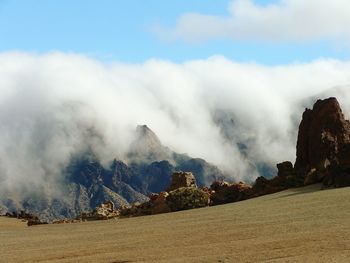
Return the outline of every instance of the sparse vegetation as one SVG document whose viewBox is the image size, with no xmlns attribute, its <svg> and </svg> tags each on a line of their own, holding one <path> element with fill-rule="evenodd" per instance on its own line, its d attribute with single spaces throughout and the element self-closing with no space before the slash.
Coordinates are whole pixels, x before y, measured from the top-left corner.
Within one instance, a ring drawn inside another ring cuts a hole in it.
<svg viewBox="0 0 350 263">
<path fill-rule="evenodd" d="M 208 206 L 209 200 L 209 195 L 203 191 L 197 188 L 193 187 L 182 187 L 177 189 L 170 192 L 169 191 L 169 195 L 167 198 L 167 203 L 171 210 L 172 211 L 178 211 L 191 209 L 203 207 Z"/>
</svg>

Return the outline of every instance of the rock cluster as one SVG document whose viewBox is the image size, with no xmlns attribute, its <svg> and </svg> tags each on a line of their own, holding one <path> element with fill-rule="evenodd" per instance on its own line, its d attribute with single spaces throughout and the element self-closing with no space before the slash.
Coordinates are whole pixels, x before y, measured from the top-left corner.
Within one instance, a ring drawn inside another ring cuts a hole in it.
<svg viewBox="0 0 350 263">
<path fill-rule="evenodd" d="M 78 219 L 90 221 L 88 220 L 105 220 L 118 217 L 119 215 L 119 211 L 114 209 L 114 203 L 111 201 L 106 201 L 99 206 L 95 208 L 92 212 L 88 213 L 82 213 L 80 217 Z"/>
<path fill-rule="evenodd" d="M 223 181 L 214 181 L 210 187 L 198 188 L 194 175 L 190 172 L 173 172 L 170 184 L 166 192 L 154 193 L 149 195 L 149 200 L 141 203 L 137 202 L 130 206 L 122 206 L 119 210 L 115 210 L 113 202 L 106 202 L 89 213 L 82 214 L 79 220 L 97 220 L 114 218 L 119 216 L 128 217 L 157 214 L 222 204 L 240 201 L 259 196 L 273 193 L 294 187 L 317 183 L 323 183 L 324 187 L 339 187 L 350 186 L 350 122 L 345 119 L 339 104 L 335 98 L 319 100 L 314 104 L 313 109 L 305 109 L 299 128 L 296 153 L 296 161 L 294 165 L 288 161 L 277 164 L 278 173 L 273 179 L 258 177 L 252 187 L 241 182 L 237 183 L 230 183 Z M 22 212 L 17 217 L 28 220 L 28 225 L 43 223 L 36 217 Z M 115 169 L 117 176 L 121 169 Z M 155 163 L 155 168 L 159 167 L 159 163 Z M 115 185 L 121 181 L 116 179 Z"/>
<path fill-rule="evenodd" d="M 303 180 L 305 184 L 309 184 L 318 182 L 322 182 L 326 186 L 334 186 L 338 187 L 350 185 L 350 125 L 349 121 L 345 119 L 339 104 L 335 98 L 330 98 L 323 100 L 319 100 L 314 104 L 313 109 L 306 109 L 300 124 L 297 145 L 297 156 L 294 169 L 298 179 Z"/>
<path fill-rule="evenodd" d="M 201 189 L 197 188 L 196 180 L 193 174 L 189 172 L 175 172 L 172 176 L 172 180 L 168 188 L 168 192 L 163 191 L 158 194 L 152 193 L 149 197 L 149 201 L 144 203 L 136 203 L 129 207 L 121 207 L 120 212 L 121 216 L 126 216 L 124 217 L 147 215 L 164 213 L 183 210 L 202 207 L 209 205 L 209 193 Z"/>
<path fill-rule="evenodd" d="M 27 213 L 24 211 L 18 211 L 20 212 L 6 213 L 5 216 L 14 218 L 21 219 L 24 221 L 26 221 L 28 226 L 36 225 L 47 224 L 49 223 L 45 222 L 44 222 L 39 219 L 39 217 L 33 214 Z"/>
<path fill-rule="evenodd" d="M 258 178 L 253 186 L 253 193 L 255 196 L 277 192 L 288 188 L 295 187 L 317 183 L 321 183 L 326 187 L 339 187 L 350 186 L 350 125 L 349 121 L 345 119 L 339 104 L 335 98 L 327 98 L 329 99 L 319 100 L 314 104 L 313 109 L 306 109 L 303 114 L 302 120 L 299 127 L 296 151 L 296 161 L 294 165 L 290 162 L 284 162 L 277 165 L 278 171 L 278 175 L 270 180 L 260 177 Z"/>
<path fill-rule="evenodd" d="M 213 205 L 217 205 L 234 202 L 241 201 L 250 198 L 252 195 L 252 187 L 247 185 L 242 182 L 236 183 L 230 183 L 223 181 L 215 181 L 210 187 L 211 192 L 210 199 L 211 200 L 210 204 Z"/>
<path fill-rule="evenodd" d="M 162 191 L 164 192 L 162 192 L 158 194 L 152 193 L 149 197 L 149 201 L 142 203 L 137 202 L 133 204 L 129 207 L 124 206 L 120 208 L 120 216 L 125 217 L 130 217 L 148 215 L 164 213 L 171 212 L 171 211 L 167 203 L 168 192 L 167 192 Z"/>
<path fill-rule="evenodd" d="M 298 137 L 296 151 L 296 161 L 293 168 L 290 163 L 279 170 L 284 175 L 288 182 L 287 186 L 299 186 L 317 183 L 322 183 L 326 187 L 339 187 L 350 186 L 350 125 L 349 121 L 345 119 L 339 104 L 335 97 L 322 100 L 319 100 L 314 104 L 313 109 L 306 109 L 303 114 L 302 120 L 299 127 Z"/>
</svg>

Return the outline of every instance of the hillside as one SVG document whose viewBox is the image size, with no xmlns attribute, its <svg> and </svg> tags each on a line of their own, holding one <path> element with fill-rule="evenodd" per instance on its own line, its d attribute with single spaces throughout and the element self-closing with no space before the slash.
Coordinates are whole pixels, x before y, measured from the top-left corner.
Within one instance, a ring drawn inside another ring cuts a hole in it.
<svg viewBox="0 0 350 263">
<path fill-rule="evenodd" d="M 320 191 L 320 184 L 289 190 L 237 203 L 161 215 L 106 221 L 99 221 L 73 224 L 51 225 L 28 227 L 14 219 L 0 218 L 0 252 L 2 262 L 167 262 L 255 262 L 259 261 L 274 262 L 348 262 L 350 254 L 350 188 L 343 188 Z"/>
<path fill-rule="evenodd" d="M 47 221 L 64 218 L 74 218 L 83 212 L 91 211 L 97 206 L 106 201 L 113 201 L 117 207 L 134 203 L 147 201 L 149 193 L 164 191 L 169 184 L 173 172 L 184 170 L 193 172 L 200 186 L 206 185 L 216 179 L 225 178 L 225 174 L 217 167 L 200 158 L 193 158 L 185 154 L 176 153 L 162 144 L 156 134 L 145 125 L 136 127 L 135 138 L 130 148 L 127 162 L 111 158 L 110 165 L 103 165 L 91 149 L 72 157 L 69 163 L 59 172 L 58 181 L 48 182 L 44 187 L 30 187 L 30 182 L 26 182 L 26 187 L 17 186 L 16 191 L 6 184 L 0 184 L 0 215 L 8 212 L 12 213 L 21 210 L 38 215 L 42 220 Z M 57 189 L 56 193 L 49 189 Z M 41 179 L 39 185 L 45 182 Z"/>
</svg>

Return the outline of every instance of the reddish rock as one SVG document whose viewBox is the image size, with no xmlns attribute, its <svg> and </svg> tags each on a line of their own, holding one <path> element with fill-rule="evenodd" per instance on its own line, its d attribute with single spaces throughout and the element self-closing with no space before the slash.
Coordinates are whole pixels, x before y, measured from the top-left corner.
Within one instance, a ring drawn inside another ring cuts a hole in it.
<svg viewBox="0 0 350 263">
<path fill-rule="evenodd" d="M 252 190 L 252 196 L 256 196 L 275 193 L 298 185 L 297 179 L 295 170 L 291 162 L 286 161 L 278 164 L 277 163 L 278 175 L 271 179 L 267 179 L 263 177 L 258 177 L 253 185 Z"/>
<path fill-rule="evenodd" d="M 209 206 L 214 205 L 212 199 L 215 193 L 216 192 L 212 189 L 208 187 L 204 187 L 200 189 L 202 190 L 202 191 L 206 193 L 209 197 L 208 204 Z"/>
<path fill-rule="evenodd" d="M 277 176 L 269 180 L 261 176 L 262 177 L 258 177 L 253 185 L 252 190 L 252 195 L 256 197 L 257 196 L 275 193 L 283 190 L 289 187 L 286 186 L 287 179 L 283 177 Z"/>
<path fill-rule="evenodd" d="M 152 213 L 153 214 L 157 214 L 170 212 L 170 209 L 167 203 L 166 199 L 169 194 L 166 192 L 161 192 L 153 202 Z"/>
<path fill-rule="evenodd" d="M 183 187 L 197 187 L 196 180 L 194 176 L 191 172 L 176 172 L 172 174 L 172 180 L 170 185 L 167 190 L 167 192 L 169 192 L 177 189 Z"/>
<path fill-rule="evenodd" d="M 299 131 L 297 145 L 297 156 L 295 164 L 295 168 L 298 178 L 305 179 L 307 175 L 312 169 L 316 169 L 320 173 L 324 172 L 331 166 L 346 168 L 350 167 L 350 123 L 345 119 L 339 104 L 335 97 L 323 100 L 318 100 L 314 105 L 312 110 L 306 109 L 299 127 Z"/>
<path fill-rule="evenodd" d="M 155 193 L 151 193 L 149 196 L 150 201 L 152 201 L 152 202 L 156 200 L 158 198 L 159 194 Z"/>
<path fill-rule="evenodd" d="M 119 216 L 119 211 L 115 210 L 114 209 L 114 203 L 111 201 L 106 201 L 99 206 L 95 208 L 92 212 L 87 213 L 83 213 L 77 218 L 80 220 L 107 220 L 113 218 L 115 218 Z"/>
<path fill-rule="evenodd" d="M 212 191 L 211 195 L 210 193 L 211 205 L 216 205 L 228 203 L 235 202 L 243 200 L 250 198 L 252 194 L 252 190 L 251 186 L 249 186 L 241 182 L 237 183 L 230 184 L 230 183 L 222 181 L 217 181 L 212 184 L 210 188 Z"/>
</svg>

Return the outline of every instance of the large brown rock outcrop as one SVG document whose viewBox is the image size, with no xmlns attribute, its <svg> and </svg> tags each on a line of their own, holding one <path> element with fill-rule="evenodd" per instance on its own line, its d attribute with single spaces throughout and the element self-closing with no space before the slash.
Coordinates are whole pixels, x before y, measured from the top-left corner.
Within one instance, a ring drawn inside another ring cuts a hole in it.
<svg viewBox="0 0 350 263">
<path fill-rule="evenodd" d="M 345 119 L 339 104 L 335 98 L 330 98 L 323 100 L 319 100 L 314 104 L 313 109 L 306 109 L 299 127 L 296 156 L 296 161 L 294 167 L 296 175 L 299 181 L 303 180 L 305 184 L 315 183 L 322 181 L 327 185 L 343 186 L 350 185 L 350 169 L 350 125 L 349 121 Z"/>
</svg>

